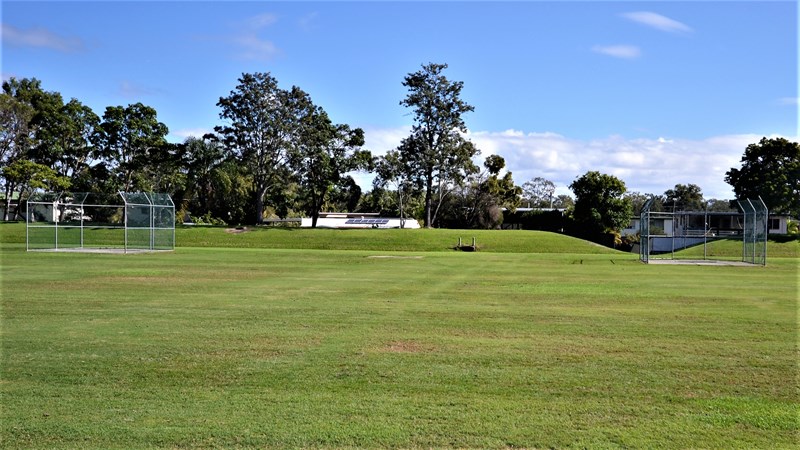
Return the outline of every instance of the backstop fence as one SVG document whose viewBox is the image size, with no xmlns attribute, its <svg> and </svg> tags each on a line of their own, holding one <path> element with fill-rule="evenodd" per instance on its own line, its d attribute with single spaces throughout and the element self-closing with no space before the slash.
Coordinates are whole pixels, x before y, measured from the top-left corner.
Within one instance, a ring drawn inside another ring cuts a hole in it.
<svg viewBox="0 0 800 450">
<path fill-rule="evenodd" d="M 35 193 L 27 200 L 26 217 L 26 250 L 75 251 L 114 251 L 121 252 L 175 250 L 175 207 L 170 196 L 164 193 L 120 192 L 115 196 L 90 193 Z"/>
<path fill-rule="evenodd" d="M 768 210 L 762 199 L 751 199 L 737 200 L 740 212 L 678 211 L 668 212 L 651 210 L 655 200 L 650 199 L 645 203 L 639 218 L 639 246 L 640 260 L 648 264 L 652 260 L 676 259 L 693 260 L 698 259 L 716 261 L 729 259 L 718 255 L 710 258 L 708 250 L 708 243 L 720 240 L 742 240 L 741 262 L 757 265 L 766 265 L 768 226 Z"/>
<path fill-rule="evenodd" d="M 769 216 L 767 207 L 760 197 L 756 200 L 750 199 L 740 200 L 736 200 L 743 212 L 743 241 L 742 260 L 754 264 L 766 265 L 767 247 L 768 223 Z"/>
</svg>

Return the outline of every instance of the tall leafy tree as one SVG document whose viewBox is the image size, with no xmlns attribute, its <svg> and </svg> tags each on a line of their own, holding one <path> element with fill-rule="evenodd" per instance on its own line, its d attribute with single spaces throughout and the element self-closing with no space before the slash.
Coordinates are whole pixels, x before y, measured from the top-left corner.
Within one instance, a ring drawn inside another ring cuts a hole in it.
<svg viewBox="0 0 800 450">
<path fill-rule="evenodd" d="M 9 165 L 15 161 L 22 159 L 51 168 L 60 176 L 75 179 L 80 171 L 86 170 L 90 163 L 92 151 L 91 138 L 99 122 L 99 118 L 86 106 L 74 99 L 65 104 L 60 93 L 45 91 L 37 79 L 11 79 L 3 83 L 3 92 L 0 96 L 0 163 L 0 167 Z M 6 180 L 5 187 L 8 192 L 13 183 Z"/>
<path fill-rule="evenodd" d="M 469 187 L 464 194 L 464 206 L 457 208 L 466 214 L 466 224 L 472 228 L 498 228 L 503 220 L 502 207 L 512 212 L 521 204 L 522 188 L 514 184 L 511 172 L 506 172 L 501 178 L 500 173 L 505 167 L 505 159 L 498 155 L 489 155 L 484 163 L 485 171 L 478 175 L 473 177 Z"/>
<path fill-rule="evenodd" d="M 26 160 L 33 140 L 35 129 L 31 123 L 34 113 L 34 109 L 30 104 L 16 98 L 8 92 L 3 92 L 0 96 L 0 178 L 3 182 L 4 202 L 4 215 L 3 220 L 8 220 L 10 212 L 13 195 L 16 191 L 18 183 L 14 178 L 7 177 L 4 169 L 17 161 Z"/>
<path fill-rule="evenodd" d="M 435 221 L 438 208 L 448 189 L 454 184 L 460 184 L 469 175 L 478 171 L 471 158 L 479 152 L 471 142 L 464 139 L 461 133 L 466 132 L 466 126 L 462 116 L 475 108 L 460 98 L 464 82 L 454 82 L 447 79 L 442 73 L 448 66 L 444 64 L 429 63 L 416 72 L 407 75 L 402 84 L 408 88 L 408 95 L 400 104 L 413 110 L 415 124 L 409 137 L 404 140 L 398 149 L 410 170 L 410 175 L 423 187 L 425 194 L 424 218 L 426 227 L 432 227 Z M 438 197 L 434 207 L 434 194 Z"/>
<path fill-rule="evenodd" d="M 53 127 L 43 143 L 49 146 L 49 158 L 50 164 L 60 175 L 72 178 L 89 166 L 93 160 L 94 148 L 92 138 L 95 136 L 100 123 L 100 118 L 87 106 L 76 99 L 72 99 L 62 106 L 52 119 Z"/>
<path fill-rule="evenodd" d="M 21 159 L 15 161 L 7 166 L 3 167 L 3 176 L 7 179 L 12 181 L 22 190 L 44 189 L 57 191 L 65 189 L 69 187 L 70 183 L 68 178 L 61 176 L 53 169 L 44 165 L 33 162 L 29 160 Z"/>
<path fill-rule="evenodd" d="M 172 162 L 175 150 L 165 141 L 168 130 L 166 125 L 158 121 L 156 109 L 137 102 L 126 107 L 120 106 L 107 107 L 95 137 L 98 155 L 103 159 L 114 179 L 115 188 L 126 191 L 141 190 L 156 190 L 164 184 L 161 176 L 166 164 Z"/>
<path fill-rule="evenodd" d="M 536 177 L 526 182 L 522 186 L 523 195 L 532 207 L 541 208 L 552 208 L 554 203 L 555 183 L 542 177 Z"/>
<path fill-rule="evenodd" d="M 60 155 L 64 151 L 59 141 L 65 130 L 68 119 L 63 110 L 64 104 L 61 94 L 57 92 L 51 92 L 43 90 L 37 80 L 37 84 L 31 84 L 26 94 L 35 111 L 32 122 L 36 132 L 29 156 L 31 160 L 41 164 L 53 167 Z M 22 83 L 19 88 L 27 88 Z"/>
<path fill-rule="evenodd" d="M 52 191 L 61 191 L 66 189 L 70 186 L 70 181 L 67 177 L 59 176 L 56 171 L 49 167 L 26 159 L 18 159 L 3 167 L 0 171 L 2 176 L 11 187 L 12 192 L 19 192 L 19 199 L 27 198 L 34 190 L 42 189 Z M 8 207 L 5 213 L 4 221 L 9 219 Z M 17 214 L 19 214 L 19 208 L 17 208 Z"/>
<path fill-rule="evenodd" d="M 570 210 L 574 209 L 574 200 L 570 195 L 562 194 L 555 197 L 553 204 L 553 208 L 559 209 Z"/>
<path fill-rule="evenodd" d="M 640 215 L 645 204 L 649 198 L 648 194 L 643 194 L 639 192 L 628 192 L 624 195 L 631 202 L 633 215 L 637 216 Z"/>
<path fill-rule="evenodd" d="M 33 107 L 29 104 L 16 98 L 4 91 L 0 96 L 0 166 L 4 166 L 15 160 L 26 156 L 33 140 L 35 130 L 31 123 L 34 113 Z"/>
<path fill-rule="evenodd" d="M 192 214 L 196 216 L 210 215 L 212 208 L 214 193 L 214 178 L 221 165 L 226 159 L 225 149 L 214 134 L 206 134 L 201 138 L 189 137 L 182 143 L 185 160 L 185 168 L 187 181 L 184 196 L 184 201 L 189 204 L 181 206 L 189 209 Z"/>
<path fill-rule="evenodd" d="M 405 228 L 406 211 L 406 207 L 408 203 L 408 199 L 412 194 L 413 184 L 409 182 L 409 175 L 410 171 L 398 150 L 390 150 L 385 155 L 378 157 L 375 163 L 375 169 L 376 175 L 373 181 L 373 194 L 377 196 L 371 200 L 380 201 L 384 189 L 390 186 L 394 186 L 397 197 L 397 210 L 400 220 L 400 227 Z"/>
<path fill-rule="evenodd" d="M 718 199 L 710 199 L 706 201 L 706 207 L 707 211 L 714 212 L 738 212 L 735 201 Z"/>
<path fill-rule="evenodd" d="M 41 80 L 25 78 L 21 79 L 11 78 L 3 83 L 3 93 L 16 100 L 19 105 L 24 105 L 30 114 L 25 115 L 26 122 L 27 139 L 17 141 L 16 155 L 9 158 L 9 160 L 24 158 L 41 163 L 46 162 L 36 154 L 48 149 L 48 145 L 42 145 L 42 136 L 48 134 L 54 127 L 51 119 L 63 103 L 60 94 L 53 92 L 47 92 L 41 87 Z M 16 106 L 8 105 L 13 107 L 7 113 L 14 113 L 18 110 Z"/>
<path fill-rule="evenodd" d="M 347 125 L 334 125 L 322 108 L 313 105 L 308 97 L 306 103 L 306 112 L 300 119 L 298 132 L 288 157 L 299 182 L 306 211 L 312 218 L 312 227 L 316 227 L 320 212 L 336 186 L 342 181 L 347 172 L 368 168 L 371 164 L 371 154 L 360 149 L 364 142 L 364 134 L 361 128 L 352 129 Z"/>
<path fill-rule="evenodd" d="M 624 197 L 626 190 L 625 183 L 616 177 L 595 171 L 590 171 L 573 181 L 569 187 L 576 196 L 573 217 L 576 223 L 580 228 L 578 233 L 594 240 L 603 240 L 603 235 L 612 234 L 618 235 L 619 231 L 630 223 L 632 212 L 632 206 L 630 200 Z"/>
<path fill-rule="evenodd" d="M 255 218 L 252 206 L 254 193 L 252 189 L 253 183 L 252 175 L 246 166 L 242 166 L 237 160 L 227 159 L 211 172 L 211 196 L 209 200 L 210 208 L 209 217 L 220 219 L 231 225 L 235 225 L 254 222 Z"/>
<path fill-rule="evenodd" d="M 678 183 L 673 189 L 668 189 L 664 194 L 663 207 L 670 211 L 698 211 L 703 209 L 705 204 L 701 188 L 694 184 L 683 185 Z"/>
<path fill-rule="evenodd" d="M 215 127 L 215 131 L 220 134 L 226 146 L 248 167 L 254 183 L 256 222 L 261 223 L 263 219 L 265 200 L 268 194 L 274 194 L 284 186 L 290 174 L 288 164 L 288 153 L 293 143 L 299 127 L 299 119 L 306 107 L 307 95 L 296 86 L 289 90 L 279 89 L 277 80 L 268 73 L 245 73 L 239 78 L 237 87 L 226 97 L 221 97 L 216 105 L 221 108 L 220 117 L 229 124 Z"/>
<path fill-rule="evenodd" d="M 27 190 L 46 187 L 47 183 L 40 183 L 35 180 L 52 178 L 48 172 L 53 164 L 52 152 L 56 150 L 48 138 L 52 135 L 59 133 L 59 122 L 63 102 L 60 94 L 43 90 L 40 80 L 27 78 L 21 79 L 11 78 L 3 83 L 3 92 L 0 100 L 2 133 L 0 137 L 0 175 L 3 179 L 5 195 L 5 218 L 7 218 L 10 210 L 13 195 L 19 193 L 19 201 Z M 57 188 L 59 182 L 52 185 Z"/>
<path fill-rule="evenodd" d="M 726 174 L 725 181 L 733 187 L 735 193 L 738 198 L 756 198 L 760 196 L 771 211 L 790 214 L 796 217 L 800 217 L 800 144 L 788 140 L 784 138 L 769 138 L 764 137 L 757 143 L 748 145 L 741 160 L 741 168 L 731 168 Z"/>
<path fill-rule="evenodd" d="M 361 202 L 363 197 L 361 188 L 351 175 L 344 175 L 333 185 L 326 197 L 326 200 L 322 208 L 332 211 L 337 211 L 352 212 L 357 211 Z"/>
</svg>

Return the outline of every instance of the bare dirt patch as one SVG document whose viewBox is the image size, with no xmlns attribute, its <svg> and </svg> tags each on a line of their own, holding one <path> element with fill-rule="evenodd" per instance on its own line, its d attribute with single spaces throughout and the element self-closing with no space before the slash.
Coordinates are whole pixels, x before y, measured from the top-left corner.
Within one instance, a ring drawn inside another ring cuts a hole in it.
<svg viewBox="0 0 800 450">
<path fill-rule="evenodd" d="M 171 250 L 150 249 L 128 248 L 129 249 L 121 248 L 100 248 L 79 247 L 75 248 L 59 248 L 37 249 L 31 249 L 30 252 L 44 252 L 67 253 L 87 253 L 110 254 L 129 254 L 152 253 L 171 251 Z"/>
<path fill-rule="evenodd" d="M 251 230 L 246 227 L 238 227 L 236 228 L 229 228 L 225 229 L 225 232 L 231 234 L 239 234 L 251 231 Z"/>
</svg>

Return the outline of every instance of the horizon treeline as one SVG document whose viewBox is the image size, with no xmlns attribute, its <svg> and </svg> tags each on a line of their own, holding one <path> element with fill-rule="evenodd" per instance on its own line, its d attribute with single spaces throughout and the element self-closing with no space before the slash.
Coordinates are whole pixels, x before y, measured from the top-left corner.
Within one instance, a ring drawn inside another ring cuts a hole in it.
<svg viewBox="0 0 800 450">
<path fill-rule="evenodd" d="M 21 218 L 20 204 L 35 191 L 71 191 L 113 196 L 120 191 L 169 193 L 176 205 L 178 220 L 209 224 L 255 225 L 271 218 L 312 217 L 315 223 L 321 211 L 377 213 L 383 216 L 415 218 L 428 227 L 469 228 L 499 228 L 507 214 L 523 206 L 558 211 L 561 218 L 525 222 L 530 226 L 577 234 L 616 234 L 649 198 L 654 198 L 654 209 L 734 211 L 736 206 L 729 200 L 704 199 L 699 185 L 681 183 L 661 194 L 628 192 L 622 179 L 591 171 L 577 178 L 569 187 L 576 196 L 555 195 L 555 183 L 539 176 L 518 185 L 499 155 L 489 155 L 478 165 L 480 149 L 464 137 L 466 115 L 475 109 L 459 97 L 463 83 L 449 80 L 442 74 L 448 65 L 430 63 L 403 78 L 409 95 L 399 103 L 409 108 L 415 118 L 411 133 L 397 148 L 377 157 L 364 148 L 364 130 L 335 122 L 299 86 L 283 89 L 269 73 L 242 74 L 233 90 L 219 99 L 220 121 L 214 132 L 177 143 L 167 142 L 168 126 L 158 120 L 157 110 L 142 103 L 106 107 L 101 116 L 75 98 L 65 101 L 60 93 L 44 89 L 40 80 L 11 78 L 3 83 L 0 99 L 0 175 L 3 200 L 3 221 Z M 763 195 L 786 212 L 797 214 L 792 198 L 780 205 L 781 197 L 791 197 L 798 183 L 795 165 L 800 166 L 796 143 L 765 139 L 747 148 L 741 169 L 731 169 L 726 179 L 738 195 Z M 787 173 L 771 191 L 751 179 L 761 158 L 750 164 L 747 152 L 776 154 L 776 147 L 787 155 L 776 163 L 778 173 Z M 371 189 L 364 193 L 351 174 L 358 171 L 375 174 Z M 601 206 L 599 198 L 615 200 Z"/>
</svg>

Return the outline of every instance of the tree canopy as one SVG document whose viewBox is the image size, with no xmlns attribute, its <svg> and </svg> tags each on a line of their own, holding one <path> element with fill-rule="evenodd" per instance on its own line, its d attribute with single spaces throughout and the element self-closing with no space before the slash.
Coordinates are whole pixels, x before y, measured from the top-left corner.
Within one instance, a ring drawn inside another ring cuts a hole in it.
<svg viewBox="0 0 800 450">
<path fill-rule="evenodd" d="M 473 182 L 471 208 L 466 209 L 472 212 L 469 223 L 474 228 L 498 228 L 503 221 L 502 207 L 509 211 L 514 212 L 521 202 L 522 189 L 513 182 L 512 173 L 508 171 L 500 178 L 500 171 L 505 168 L 505 159 L 498 155 L 489 155 L 484 163 L 488 173 L 481 175 Z"/>
<path fill-rule="evenodd" d="M 121 106 L 107 107 L 99 127 L 96 139 L 98 148 L 96 152 L 104 158 L 109 169 L 114 176 L 117 188 L 125 191 L 140 190 L 153 191 L 159 186 L 160 171 L 165 168 L 169 158 L 167 154 L 170 150 L 166 138 L 168 129 L 166 125 L 158 121 L 156 109 L 136 102 L 125 107 Z"/>
<path fill-rule="evenodd" d="M 800 217 L 800 144 L 788 140 L 784 138 L 768 138 L 764 137 L 757 143 L 748 145 L 741 160 L 741 168 L 731 168 L 726 174 L 725 181 L 733 187 L 735 193 L 738 198 L 756 198 L 760 196 L 766 204 L 770 211 L 789 214 L 796 217 Z"/>
<path fill-rule="evenodd" d="M 288 169 L 288 153 L 299 127 L 300 116 L 307 106 L 308 98 L 307 94 L 295 86 L 290 90 L 279 89 L 277 80 L 270 73 L 245 73 L 238 79 L 239 85 L 226 97 L 221 97 L 217 104 L 221 109 L 219 116 L 228 124 L 215 127 L 215 131 L 220 134 L 227 148 L 234 153 L 249 170 L 253 178 L 256 203 L 255 215 L 257 223 L 262 223 L 265 197 L 270 189 L 280 191 L 291 174 Z"/>
<path fill-rule="evenodd" d="M 407 199 L 412 196 L 413 186 L 409 181 L 409 175 L 410 171 L 398 150 L 390 150 L 384 155 L 375 159 L 374 170 L 376 175 L 373 181 L 373 192 L 384 191 L 389 185 L 393 185 L 397 194 L 397 214 L 399 215 L 401 228 L 405 228 L 406 209 Z M 380 195 L 370 200 L 378 202 L 382 199 Z"/>
<path fill-rule="evenodd" d="M 522 184 L 523 195 L 531 207 L 538 208 L 552 208 L 554 203 L 555 183 L 542 177 L 536 177 Z"/>
<path fill-rule="evenodd" d="M 670 211 L 698 211 L 703 210 L 705 205 L 701 188 L 694 184 L 682 185 L 684 184 L 676 184 L 675 188 L 666 190 L 664 194 L 663 207 Z"/>
<path fill-rule="evenodd" d="M 65 104 L 60 93 L 45 91 L 37 79 L 21 79 L 11 78 L 3 83 L 0 99 L 0 166 L 5 198 L 4 219 L 8 219 L 12 196 L 18 193 L 18 200 L 34 189 L 63 189 L 78 172 L 87 169 L 92 151 L 91 139 L 98 123 L 98 118 L 90 109 L 74 99 Z"/>
<path fill-rule="evenodd" d="M 179 209 L 179 217 L 207 223 L 258 223 L 272 216 L 286 217 L 311 216 L 314 224 L 321 211 L 366 212 L 420 219 L 428 226 L 492 228 L 504 221 L 503 207 L 512 212 L 523 201 L 534 207 L 557 207 L 552 229 L 598 240 L 628 224 L 632 204 L 637 214 L 648 197 L 656 200 L 651 209 L 732 211 L 728 200 L 705 200 L 699 185 L 678 184 L 661 195 L 627 193 L 621 179 L 590 171 L 569 185 L 577 198 L 555 194 L 555 183 L 539 176 L 517 187 L 502 158 L 494 154 L 487 157 L 482 171 L 476 164 L 480 151 L 466 137 L 465 115 L 475 109 L 462 98 L 463 82 L 450 80 L 444 74 L 448 64 L 428 63 L 402 79 L 408 94 L 399 104 L 409 109 L 414 120 L 410 134 L 395 148 L 374 159 L 365 146 L 364 130 L 336 122 L 298 86 L 283 90 L 271 73 L 242 73 L 235 88 L 218 100 L 220 122 L 213 133 L 178 144 L 167 142 L 168 126 L 159 121 L 155 109 L 141 103 L 107 107 L 101 118 L 75 98 L 65 101 L 59 92 L 46 91 L 38 79 L 9 79 L 3 83 L 0 95 L 0 180 L 6 216 L 34 189 L 69 189 L 112 196 L 118 190 L 169 191 Z M 746 148 L 741 167 L 728 170 L 725 178 L 739 197 L 762 197 L 772 212 L 800 215 L 800 145 L 782 138 L 764 139 Z M 371 192 L 363 193 L 350 172 L 367 169 L 375 174 Z"/>
<path fill-rule="evenodd" d="M 364 145 L 364 134 L 361 128 L 352 129 L 347 125 L 340 124 L 334 125 L 323 109 L 312 104 L 309 99 L 307 113 L 302 117 L 298 134 L 289 154 L 289 160 L 300 185 L 302 202 L 306 211 L 312 217 L 312 227 L 316 227 L 319 214 L 338 183 L 342 181 L 345 173 L 355 170 L 370 168 L 372 161 L 370 153 L 359 148 Z"/>
<path fill-rule="evenodd" d="M 398 149 L 410 171 L 410 176 L 421 186 L 425 194 L 424 219 L 426 227 L 432 227 L 435 221 L 438 207 L 449 189 L 455 184 L 460 184 L 469 175 L 478 171 L 471 158 L 478 153 L 478 149 L 460 134 L 467 131 L 462 115 L 475 109 L 460 98 L 464 82 L 452 82 L 441 73 L 449 66 L 445 64 L 429 63 L 416 72 L 407 75 L 402 84 L 408 88 L 408 95 L 400 104 L 413 110 L 415 123 L 410 136 L 403 141 Z M 434 208 L 434 194 L 438 197 Z"/>
<path fill-rule="evenodd" d="M 576 196 L 573 216 L 577 225 L 581 228 L 579 232 L 592 239 L 602 239 L 603 234 L 615 234 L 630 223 L 633 210 L 630 199 L 624 197 L 626 190 L 625 183 L 616 177 L 595 171 L 590 171 L 578 178 L 570 184 L 570 188 Z"/>
</svg>

